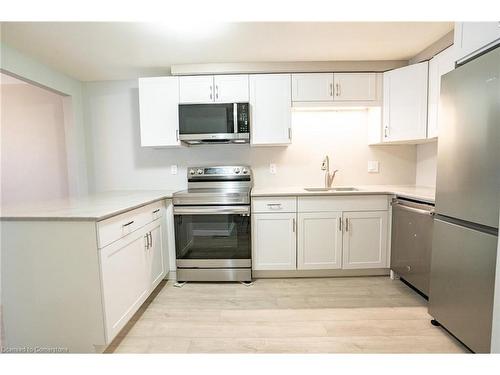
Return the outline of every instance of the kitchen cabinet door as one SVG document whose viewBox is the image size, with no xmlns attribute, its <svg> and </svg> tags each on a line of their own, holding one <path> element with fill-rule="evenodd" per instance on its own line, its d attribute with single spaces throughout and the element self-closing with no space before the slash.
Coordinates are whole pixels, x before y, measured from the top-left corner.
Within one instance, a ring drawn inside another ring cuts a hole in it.
<svg viewBox="0 0 500 375">
<path fill-rule="evenodd" d="M 155 221 L 155 227 L 148 232 L 150 244 L 146 252 L 146 270 L 149 281 L 149 286 L 151 291 L 159 284 L 165 275 L 165 265 L 163 249 L 163 241 L 161 219 Z"/>
<path fill-rule="evenodd" d="M 153 77 L 149 78 L 140 78 L 138 83 L 139 87 L 139 101 L 140 123 L 141 146 L 146 147 L 180 147 L 179 132 L 178 107 L 179 101 L 179 81 L 178 77 Z"/>
<path fill-rule="evenodd" d="M 455 65 L 454 56 L 455 58 L 453 45 L 449 47 L 433 57 L 429 62 L 428 103 L 428 121 L 427 138 L 434 138 L 438 136 L 439 112 L 440 89 L 442 76 L 454 69 Z"/>
<path fill-rule="evenodd" d="M 365 212 L 343 212 L 344 223 L 343 244 L 343 269 L 355 269 L 384 268 L 388 267 L 387 262 L 387 246 L 388 228 L 387 224 L 388 218 L 388 211 L 369 211 Z"/>
<path fill-rule="evenodd" d="M 377 77 L 375 73 L 334 73 L 333 77 L 334 79 L 334 101 L 375 101 L 377 98 Z"/>
<path fill-rule="evenodd" d="M 296 270 L 296 213 L 264 213 L 262 214 L 252 214 L 252 270 Z"/>
<path fill-rule="evenodd" d="M 214 78 L 214 85 L 215 89 L 214 93 L 216 102 L 227 103 L 249 102 L 249 88 L 248 75 L 215 75 Z"/>
<path fill-rule="evenodd" d="M 123 327 L 146 299 L 149 294 L 150 288 L 150 283 L 146 274 L 146 231 L 139 230 L 105 247 L 100 250 L 101 274 L 107 338 L 108 344 Z"/>
<path fill-rule="evenodd" d="M 302 74 L 291 74 L 292 86 L 292 101 L 333 101 L 333 73 L 306 73 Z"/>
<path fill-rule="evenodd" d="M 297 268 L 305 270 L 316 269 L 338 269 L 342 268 L 342 212 L 312 212 L 310 213 L 298 213 L 297 256 Z"/>
<path fill-rule="evenodd" d="M 454 32 L 455 60 L 459 63 L 469 59 L 495 45 L 500 42 L 500 22 L 456 22 Z"/>
<path fill-rule="evenodd" d="M 255 146 L 273 146 L 286 145 L 291 142 L 291 74 L 257 74 L 249 76 L 250 92 L 250 112 L 251 144 Z"/>
<path fill-rule="evenodd" d="M 214 84 L 214 77 L 210 75 L 208 76 L 181 76 L 179 79 L 179 97 L 180 103 L 190 104 L 191 103 L 213 103 L 215 99 Z"/>
<path fill-rule="evenodd" d="M 425 139 L 427 135 L 427 110 L 428 62 L 424 62 L 396 69 L 384 73 L 383 102 L 383 142 L 400 141 L 411 141 Z"/>
</svg>

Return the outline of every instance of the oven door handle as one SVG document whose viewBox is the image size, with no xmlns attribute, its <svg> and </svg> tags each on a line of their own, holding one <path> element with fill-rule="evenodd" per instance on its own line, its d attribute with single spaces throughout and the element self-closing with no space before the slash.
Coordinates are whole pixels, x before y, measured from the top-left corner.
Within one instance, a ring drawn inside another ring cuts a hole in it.
<svg viewBox="0 0 500 375">
<path fill-rule="evenodd" d="M 218 214 L 222 215 L 231 214 L 250 214 L 250 206 L 192 206 L 188 207 L 185 206 L 181 207 L 174 207 L 173 211 L 174 215 L 195 215 Z"/>
</svg>

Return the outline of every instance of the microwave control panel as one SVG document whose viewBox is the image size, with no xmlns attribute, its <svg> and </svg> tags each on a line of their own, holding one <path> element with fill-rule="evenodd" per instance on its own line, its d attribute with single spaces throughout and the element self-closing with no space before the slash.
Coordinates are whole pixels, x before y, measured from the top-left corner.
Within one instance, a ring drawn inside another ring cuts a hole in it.
<svg viewBox="0 0 500 375">
<path fill-rule="evenodd" d="M 237 103 L 237 121 L 238 121 L 237 125 L 238 133 L 249 133 L 249 103 Z"/>
</svg>

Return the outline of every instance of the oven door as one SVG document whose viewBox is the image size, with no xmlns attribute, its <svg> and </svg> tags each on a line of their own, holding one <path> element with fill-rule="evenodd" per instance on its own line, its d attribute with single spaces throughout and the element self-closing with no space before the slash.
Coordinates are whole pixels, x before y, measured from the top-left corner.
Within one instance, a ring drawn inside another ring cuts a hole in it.
<svg viewBox="0 0 500 375">
<path fill-rule="evenodd" d="M 236 132 L 235 103 L 218 103 L 216 104 L 179 104 L 179 132 L 181 141 L 191 140 L 210 139 L 215 137 L 220 138 L 231 139 Z"/>
<path fill-rule="evenodd" d="M 251 267 L 251 231 L 250 206 L 185 206 L 183 207 L 174 207 L 175 240 L 176 248 L 176 263 L 178 268 L 246 268 Z"/>
</svg>

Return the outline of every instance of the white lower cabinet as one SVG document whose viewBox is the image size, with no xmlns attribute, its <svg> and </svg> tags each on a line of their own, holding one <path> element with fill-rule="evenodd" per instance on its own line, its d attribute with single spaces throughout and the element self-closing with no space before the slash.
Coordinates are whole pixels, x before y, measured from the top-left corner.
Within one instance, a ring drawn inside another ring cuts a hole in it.
<svg viewBox="0 0 500 375">
<path fill-rule="evenodd" d="M 164 254 L 162 250 L 163 248 L 163 240 L 161 223 L 158 219 L 155 226 L 149 233 L 151 242 L 148 250 L 146 253 L 146 271 L 149 278 L 149 286 L 151 290 L 155 288 L 160 282 L 163 278 L 166 272 L 165 267 Z"/>
<path fill-rule="evenodd" d="M 296 212 L 291 213 L 261 213 L 252 215 L 252 268 L 255 270 L 296 270 Z"/>
<path fill-rule="evenodd" d="M 165 275 L 165 266 L 163 249 L 162 226 L 162 219 L 160 218 L 100 249 L 100 260 L 106 332 L 107 342 L 112 340 L 131 318 Z"/>
<path fill-rule="evenodd" d="M 280 203 L 284 209 L 296 211 L 295 205 L 285 205 L 286 199 L 295 201 L 296 197 L 279 198 L 267 197 L 255 198 L 252 203 L 253 211 L 261 211 L 253 214 L 252 229 L 253 269 L 270 271 L 287 270 L 324 270 L 347 269 L 379 269 L 388 267 L 388 196 L 368 196 L 314 197 L 298 197 L 297 212 L 275 213 L 266 211 L 266 207 Z M 294 224 L 297 216 L 297 226 Z"/>
<path fill-rule="evenodd" d="M 100 255 L 101 261 L 103 296 L 104 301 L 106 332 L 109 341 L 119 332 L 137 310 L 144 301 L 147 296 L 149 289 L 149 280 L 147 280 L 146 267 L 146 256 L 145 235 L 142 231 L 138 231 L 103 248 Z"/>
<path fill-rule="evenodd" d="M 297 253 L 297 269 L 309 270 L 312 269 L 342 269 L 342 212 L 327 212 L 311 213 L 298 213 L 298 227 L 297 238 L 298 242 Z"/>
<path fill-rule="evenodd" d="M 371 211 L 366 212 L 343 212 L 344 223 L 343 244 L 343 269 L 352 269 L 383 268 L 387 267 L 387 247 L 388 229 L 387 225 L 388 219 L 388 213 L 385 211 Z"/>
</svg>

